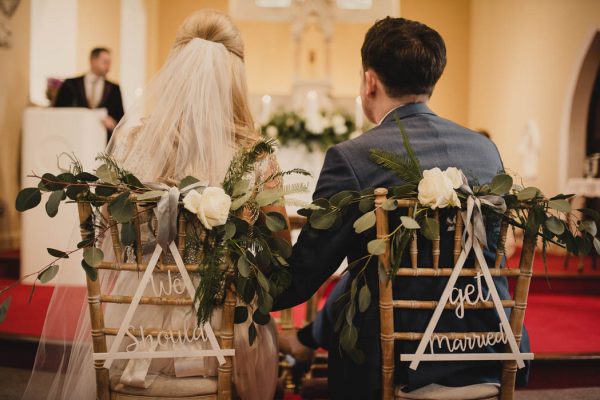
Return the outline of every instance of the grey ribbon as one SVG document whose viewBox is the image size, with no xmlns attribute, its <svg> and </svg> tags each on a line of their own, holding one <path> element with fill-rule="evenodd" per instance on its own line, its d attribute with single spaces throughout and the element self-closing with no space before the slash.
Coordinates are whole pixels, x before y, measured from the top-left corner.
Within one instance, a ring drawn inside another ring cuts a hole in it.
<svg viewBox="0 0 600 400">
<path fill-rule="evenodd" d="M 504 213 L 507 209 L 505 201 L 501 196 L 493 195 L 475 196 L 471 188 L 469 187 L 467 178 L 462 174 L 463 183 L 459 190 L 468 195 L 466 210 L 462 211 L 462 216 L 465 226 L 462 240 L 464 245 L 468 234 L 473 240 L 473 247 L 478 243 L 487 249 L 487 238 L 483 216 L 480 205 L 484 204 L 500 213 Z"/>
<path fill-rule="evenodd" d="M 171 187 L 162 183 L 144 183 L 153 190 L 159 190 L 164 191 L 159 200 L 154 210 L 158 224 L 157 242 L 166 252 L 170 244 L 177 236 L 177 222 L 178 208 L 180 195 L 186 195 L 190 190 L 198 188 L 205 188 L 206 184 L 202 182 L 198 182 L 179 189 L 177 186 Z"/>
</svg>

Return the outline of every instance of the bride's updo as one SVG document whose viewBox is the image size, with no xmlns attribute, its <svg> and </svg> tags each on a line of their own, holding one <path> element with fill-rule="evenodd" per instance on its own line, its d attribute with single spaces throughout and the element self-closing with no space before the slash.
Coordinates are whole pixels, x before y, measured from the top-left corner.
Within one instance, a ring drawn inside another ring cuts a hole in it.
<svg viewBox="0 0 600 400">
<path fill-rule="evenodd" d="M 236 138 L 240 141 L 254 141 L 258 137 L 247 101 L 247 85 L 244 61 L 244 44 L 238 29 L 228 15 L 214 10 L 203 9 L 194 13 L 187 18 L 178 30 L 174 44 L 173 50 L 186 45 L 192 40 L 198 38 L 222 44 L 230 53 L 230 62 L 233 85 L 233 109 L 236 128 Z"/>
</svg>

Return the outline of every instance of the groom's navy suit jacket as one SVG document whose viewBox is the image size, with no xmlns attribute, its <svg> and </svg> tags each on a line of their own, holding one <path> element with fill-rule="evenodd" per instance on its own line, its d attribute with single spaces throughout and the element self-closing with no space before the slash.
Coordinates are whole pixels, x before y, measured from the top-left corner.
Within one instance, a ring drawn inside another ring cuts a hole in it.
<svg viewBox="0 0 600 400">
<path fill-rule="evenodd" d="M 404 126 L 422 169 L 456 167 L 464 172 L 472 184 L 489 182 L 504 167 L 495 145 L 485 137 L 435 115 L 424 103 L 404 105 L 388 115 L 381 124 L 358 138 L 332 147 L 327 153 L 313 198 L 327 198 L 343 190 L 359 191 L 366 188 L 388 187 L 404 183 L 391 172 L 372 162 L 369 157 L 370 149 L 383 149 L 394 153 L 406 155 L 401 134 L 395 120 L 396 115 Z M 291 287 L 280 296 L 275 305 L 276 309 L 288 308 L 306 301 L 336 270 L 345 257 L 350 263 L 366 254 L 367 242 L 375 237 L 373 229 L 360 235 L 354 233 L 353 223 L 359 215 L 358 210 L 347 213 L 342 225 L 329 231 L 318 231 L 308 226 L 304 227 L 294 248 L 290 263 L 292 278 Z M 339 337 L 329 325 L 323 328 L 329 332 L 329 386 L 332 399 L 365 399 L 378 398 L 380 391 L 380 353 L 377 263 L 368 268 L 367 279 L 373 301 L 364 313 L 357 312 L 354 322 L 359 331 L 358 347 L 365 353 L 364 363 L 356 364 L 339 350 Z M 397 383 L 409 384 L 408 389 L 414 389 L 432 383 L 455 386 L 484 382 L 499 382 L 500 362 L 422 362 L 416 371 L 408 369 L 408 363 L 399 361 L 399 354 L 416 350 L 418 342 L 409 342 L 396 342 L 395 379 Z M 494 310 L 467 311 L 461 320 L 450 310 L 444 312 L 435 331 L 498 331 L 499 317 Z M 445 285 L 445 280 L 420 277 L 396 279 L 394 283 L 394 298 L 438 300 Z M 432 311 L 394 310 L 395 331 L 423 331 L 432 315 Z M 452 266 L 452 232 L 447 232 L 446 215 L 441 220 L 441 266 Z M 498 229 L 497 224 L 487 224 L 489 248 L 485 253 L 489 264 L 493 265 Z M 419 265 L 431 265 L 430 243 L 419 238 Z M 501 298 L 508 298 L 508 286 L 505 278 L 494 278 Z M 528 340 L 525 334 L 520 350 L 528 351 Z M 482 351 L 504 351 L 501 345 Z M 467 278 L 461 278 L 456 286 L 465 286 Z M 521 384 L 527 376 L 521 370 Z M 406 257 L 402 265 L 410 265 Z M 471 257 L 466 264 L 473 266 Z"/>
</svg>

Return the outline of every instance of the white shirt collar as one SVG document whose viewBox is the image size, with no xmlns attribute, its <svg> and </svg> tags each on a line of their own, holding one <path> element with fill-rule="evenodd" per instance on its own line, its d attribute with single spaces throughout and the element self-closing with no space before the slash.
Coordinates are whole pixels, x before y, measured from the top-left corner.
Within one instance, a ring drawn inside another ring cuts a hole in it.
<svg viewBox="0 0 600 400">
<path fill-rule="evenodd" d="M 407 102 L 406 104 L 402 104 L 394 107 L 387 112 L 379 121 L 377 125 L 380 125 L 387 117 L 388 116 L 393 112 L 399 108 L 404 106 L 404 105 L 408 104 Z"/>
<path fill-rule="evenodd" d="M 84 77 L 85 80 L 91 82 L 97 82 L 104 81 L 104 78 L 97 75 L 90 71 L 86 73 Z"/>
</svg>

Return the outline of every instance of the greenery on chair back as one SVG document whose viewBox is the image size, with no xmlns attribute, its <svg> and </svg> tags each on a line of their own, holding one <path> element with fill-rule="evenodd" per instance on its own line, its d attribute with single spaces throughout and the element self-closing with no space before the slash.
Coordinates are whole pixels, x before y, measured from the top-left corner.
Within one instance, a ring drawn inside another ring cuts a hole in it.
<svg viewBox="0 0 600 400">
<path fill-rule="evenodd" d="M 259 208 L 275 204 L 285 204 L 285 196 L 308 190 L 304 184 L 270 188 L 267 184 L 288 174 L 309 175 L 305 170 L 276 171 L 259 182 L 254 170 L 258 161 L 274 152 L 276 146 L 272 140 L 260 140 L 253 147 L 239 151 L 232 161 L 221 188 L 204 187 L 195 177 L 189 176 L 170 185 L 142 182 L 108 155 L 102 154 L 97 157 L 101 164 L 94 173 L 84 171 L 80 162 L 73 156 L 69 156 L 71 163 L 67 170 L 56 176 L 52 174 L 32 175 L 40 180 L 38 186 L 22 189 L 16 200 L 16 210 L 25 211 L 40 205 L 43 196 L 48 195 L 45 205 L 48 216 L 55 217 L 62 202 L 88 203 L 93 209 L 92 215 L 82 228 L 88 235 L 71 250 L 46 249 L 53 260 L 32 275 L 37 275 L 36 281 L 49 282 L 57 275 L 60 259 L 67 258 L 76 251 L 83 250 L 82 266 L 90 279 L 97 280 L 97 270 L 104 258 L 102 250 L 95 246 L 113 225 L 120 225 L 120 239 L 123 245 L 135 248 L 137 241 L 133 221 L 140 213 L 153 213 L 160 200 L 168 200 L 169 192 L 175 184 L 183 199 L 180 211 L 188 222 L 198 218 L 204 227 L 202 235 L 199 231 L 194 237 L 202 243 L 204 257 L 199 261 L 198 272 L 201 277 L 195 295 L 197 302 L 197 320 L 199 324 L 208 321 L 214 309 L 222 304 L 226 287 L 233 285 L 239 301 L 243 304 L 235 309 L 235 323 L 245 322 L 250 314 L 253 322 L 249 325 L 249 339 L 251 343 L 255 340 L 257 332 L 255 324 L 268 324 L 274 299 L 289 285 L 290 277 L 287 259 L 291 254 L 291 244 L 274 234 L 287 228 L 284 216 L 276 212 L 263 213 Z M 1 319 L 6 315 L 9 302 L 5 302 L 0 310 Z M 106 218 L 102 211 L 104 205 L 110 218 Z M 16 285 L 1 289 L 1 294 Z"/>
</svg>

